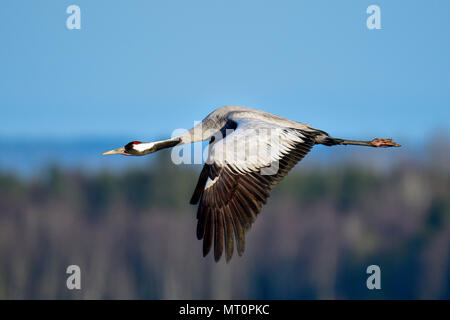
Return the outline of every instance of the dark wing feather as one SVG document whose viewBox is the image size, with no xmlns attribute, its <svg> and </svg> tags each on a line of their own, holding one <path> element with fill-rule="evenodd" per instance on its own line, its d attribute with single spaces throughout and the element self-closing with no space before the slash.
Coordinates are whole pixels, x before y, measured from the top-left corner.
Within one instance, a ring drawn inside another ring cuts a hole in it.
<svg viewBox="0 0 450 320">
<path fill-rule="evenodd" d="M 201 172 L 196 186 L 193 194 L 189 203 L 194 205 L 198 203 L 200 199 L 202 193 L 205 187 L 209 174 L 209 165 L 205 164 Z"/>
<path fill-rule="evenodd" d="M 216 163 L 208 164 L 204 166 L 191 202 L 200 200 L 197 213 L 197 239 L 203 239 L 203 256 L 208 255 L 214 239 L 214 255 L 215 261 L 219 260 L 224 250 L 227 262 L 232 258 L 235 239 L 238 255 L 242 255 L 245 249 L 245 232 L 249 230 L 267 199 L 272 189 L 289 171 L 299 161 L 307 154 L 314 144 L 314 134 L 298 130 L 302 137 L 303 142 L 294 144 L 290 151 L 282 156 L 279 160 L 279 167 L 277 173 L 273 175 L 262 175 L 259 170 L 242 173 L 237 171 L 230 165 L 221 166 Z M 217 179 L 213 184 L 207 187 L 207 178 L 212 180 Z"/>
</svg>

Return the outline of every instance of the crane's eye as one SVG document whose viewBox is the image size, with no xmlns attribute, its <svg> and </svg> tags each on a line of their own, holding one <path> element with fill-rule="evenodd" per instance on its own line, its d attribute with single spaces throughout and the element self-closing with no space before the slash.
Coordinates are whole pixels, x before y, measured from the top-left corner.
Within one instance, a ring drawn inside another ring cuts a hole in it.
<svg viewBox="0 0 450 320">
<path fill-rule="evenodd" d="M 130 142 L 124 146 L 124 148 L 126 152 L 130 152 L 133 148 L 134 143 L 132 142 Z"/>
<path fill-rule="evenodd" d="M 128 143 L 128 144 L 124 146 L 125 151 L 129 152 L 133 151 L 133 146 L 141 143 L 143 142 L 137 141 L 132 141 Z"/>
</svg>

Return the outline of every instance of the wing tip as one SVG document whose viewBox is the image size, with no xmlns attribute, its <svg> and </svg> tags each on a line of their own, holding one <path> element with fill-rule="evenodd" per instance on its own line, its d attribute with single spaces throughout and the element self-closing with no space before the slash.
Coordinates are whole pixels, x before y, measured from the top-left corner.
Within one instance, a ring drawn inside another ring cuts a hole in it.
<svg viewBox="0 0 450 320">
<path fill-rule="evenodd" d="M 197 205 L 199 201 L 200 197 L 201 196 L 198 196 L 194 193 L 189 202 L 192 205 Z"/>
<path fill-rule="evenodd" d="M 220 261 L 221 255 L 214 255 L 214 261 L 217 263 Z"/>
</svg>

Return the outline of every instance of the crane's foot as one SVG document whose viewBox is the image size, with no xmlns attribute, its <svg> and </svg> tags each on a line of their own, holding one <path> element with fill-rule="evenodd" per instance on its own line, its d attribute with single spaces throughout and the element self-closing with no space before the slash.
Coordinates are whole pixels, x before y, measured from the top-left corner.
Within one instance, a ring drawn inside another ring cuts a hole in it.
<svg viewBox="0 0 450 320">
<path fill-rule="evenodd" d="M 400 147 L 400 145 L 392 141 L 392 139 L 374 139 L 370 142 L 373 147 Z"/>
</svg>

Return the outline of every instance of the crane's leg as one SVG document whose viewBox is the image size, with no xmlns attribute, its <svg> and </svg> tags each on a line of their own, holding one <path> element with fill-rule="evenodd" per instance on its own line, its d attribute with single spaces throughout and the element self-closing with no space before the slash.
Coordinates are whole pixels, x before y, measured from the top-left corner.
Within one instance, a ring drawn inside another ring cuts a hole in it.
<svg viewBox="0 0 450 320">
<path fill-rule="evenodd" d="M 400 145 L 392 141 L 392 139 L 380 139 L 376 138 L 372 140 L 368 141 L 358 140 L 353 140 L 334 138 L 327 135 L 319 134 L 321 135 L 316 136 L 316 143 L 321 144 L 328 146 L 343 145 L 357 145 L 361 146 L 380 147 L 386 148 L 389 147 L 400 147 Z"/>
</svg>

